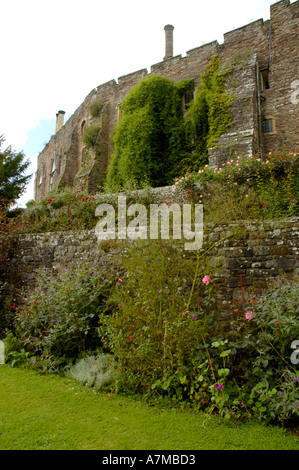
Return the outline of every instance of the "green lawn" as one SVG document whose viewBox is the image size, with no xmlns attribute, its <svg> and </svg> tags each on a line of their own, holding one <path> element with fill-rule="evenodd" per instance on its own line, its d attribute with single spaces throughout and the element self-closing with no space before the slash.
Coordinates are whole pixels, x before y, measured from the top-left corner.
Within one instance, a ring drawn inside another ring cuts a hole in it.
<svg viewBox="0 0 299 470">
<path fill-rule="evenodd" d="M 255 423 L 242 424 L 231 421 L 226 422 L 216 417 L 209 417 L 203 414 L 153 407 L 131 398 L 98 393 L 92 389 L 84 387 L 73 380 L 52 375 L 39 375 L 33 371 L 0 365 L 0 450 L 156 450 L 299 450 L 299 440 L 294 435 L 290 436 L 284 430 Z"/>
</svg>

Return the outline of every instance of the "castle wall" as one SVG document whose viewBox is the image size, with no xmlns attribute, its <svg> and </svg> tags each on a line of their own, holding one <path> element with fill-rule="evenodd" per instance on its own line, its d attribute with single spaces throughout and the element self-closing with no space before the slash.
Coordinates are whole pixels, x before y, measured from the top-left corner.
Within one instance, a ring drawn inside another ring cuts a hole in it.
<svg viewBox="0 0 299 470">
<path fill-rule="evenodd" d="M 150 73 L 164 76 L 176 82 L 185 79 L 194 79 L 198 84 L 200 74 L 209 63 L 213 54 L 217 53 L 223 64 L 234 63 L 234 69 L 227 84 L 227 91 L 234 93 L 235 99 L 232 108 L 232 117 L 234 124 L 210 151 L 210 166 L 218 166 L 232 154 L 255 153 L 261 148 L 265 154 L 274 149 L 280 150 L 285 144 L 291 151 L 299 147 L 299 125 L 298 108 L 291 98 L 293 82 L 299 79 L 298 72 L 299 68 L 298 31 L 299 1 L 290 4 L 289 0 L 283 0 L 272 5 L 270 9 L 271 19 L 265 22 L 261 19 L 224 34 L 224 43 L 219 45 L 217 41 L 189 50 L 184 58 L 180 55 L 166 59 L 151 66 Z M 103 183 L 113 149 L 112 144 L 113 132 L 121 114 L 121 103 L 132 87 L 148 74 L 146 68 L 138 71 L 108 82 L 93 89 L 73 115 L 51 140 L 39 156 L 35 187 L 35 200 L 39 201 L 48 194 L 49 190 L 64 181 L 68 185 L 91 191 Z M 94 122 L 89 113 L 89 106 L 94 99 L 101 99 L 105 105 L 103 111 L 100 157 L 95 155 L 85 149 L 82 143 L 83 129 Z M 270 120 L 271 132 L 262 132 L 264 119 Z M 267 78 L 271 88 L 266 88 L 261 78 L 261 73 Z M 90 163 L 82 167 L 84 158 Z M 55 161 L 55 170 L 50 169 Z"/>
<path fill-rule="evenodd" d="M 297 104 L 292 102 L 292 82 L 299 79 L 299 1 L 289 4 L 289 1 L 282 1 L 271 6 L 271 25 L 272 31 L 271 38 L 272 42 L 269 53 L 270 59 L 270 88 L 263 91 L 262 93 L 265 99 L 262 102 L 262 113 L 264 117 L 273 117 L 275 128 L 272 133 L 263 134 L 263 143 L 267 151 L 285 146 L 291 150 L 295 150 L 299 148 L 299 118 L 298 111 L 299 99 Z"/>
</svg>

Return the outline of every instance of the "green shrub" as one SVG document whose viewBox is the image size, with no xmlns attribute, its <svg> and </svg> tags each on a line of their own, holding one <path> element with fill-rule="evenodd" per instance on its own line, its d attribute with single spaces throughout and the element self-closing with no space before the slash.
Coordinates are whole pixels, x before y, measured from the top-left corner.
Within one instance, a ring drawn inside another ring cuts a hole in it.
<svg viewBox="0 0 299 470">
<path fill-rule="evenodd" d="M 106 350 L 113 354 L 118 364 L 117 386 L 119 391 L 127 393 L 140 393 L 152 399 L 162 397 L 177 403 L 181 403 L 229 418 L 246 419 L 250 416 L 265 421 L 284 423 L 298 417 L 298 391 L 299 371 L 290 361 L 292 340 L 299 338 L 297 280 L 280 282 L 259 296 L 248 293 L 246 299 L 233 310 L 231 329 L 215 312 L 213 280 L 202 275 L 208 268 L 205 255 L 187 256 L 172 242 L 163 244 L 152 240 L 128 247 L 124 261 L 125 273 L 117 282 L 111 298 L 115 306 L 112 316 L 101 315 L 100 331 Z"/>
<path fill-rule="evenodd" d="M 86 147 L 90 148 L 95 149 L 97 145 L 101 128 L 99 125 L 92 125 L 88 127 L 87 127 L 84 133 L 83 138 L 83 142 Z"/>
<path fill-rule="evenodd" d="M 253 415 L 264 421 L 270 421 L 282 423 L 299 418 L 299 393 L 298 389 L 299 375 L 299 369 L 291 360 L 292 351 L 291 346 L 292 342 L 299 339 L 299 322 L 298 283 L 297 278 L 289 280 L 285 278 L 277 278 L 262 295 L 247 295 L 245 306 L 239 318 L 234 320 L 232 327 L 234 339 L 229 343 L 234 352 L 234 357 L 232 367 L 232 373 L 244 394 L 242 398 L 243 404 Z M 237 309 L 233 313 L 236 318 Z"/>
<path fill-rule="evenodd" d="M 21 344 L 19 340 L 13 335 L 12 331 L 8 330 L 6 333 L 5 340 L 4 338 L 5 352 L 6 358 L 7 360 L 7 355 L 14 351 L 20 351 L 21 349 Z"/>
<path fill-rule="evenodd" d="M 113 282 L 113 270 L 109 270 L 95 262 L 91 264 L 84 260 L 58 269 L 56 274 L 52 275 L 45 270 L 40 270 L 36 287 L 25 297 L 25 303 L 17 313 L 17 332 L 23 347 L 35 355 L 43 359 L 52 358 L 61 358 L 66 364 L 88 350 L 95 350 L 99 347 L 98 326 L 98 318 L 100 311 L 105 312 L 109 309 L 106 301 L 109 290 Z"/>
<path fill-rule="evenodd" d="M 89 109 L 91 117 L 97 117 L 100 115 L 103 108 L 104 104 L 102 100 L 96 100 L 92 102 Z"/>
<path fill-rule="evenodd" d="M 84 192 L 67 187 L 60 191 L 54 192 L 37 204 L 24 214 L 23 218 L 26 227 L 26 231 L 31 232 L 63 231 L 72 230 L 87 230 L 95 227 L 98 220 L 95 216 L 96 207 L 101 201 L 99 195 L 95 194 L 87 194 Z"/>
<path fill-rule="evenodd" d="M 202 374 L 198 366 L 208 358 L 205 346 L 211 329 L 213 316 L 213 295 L 210 296 L 212 284 L 204 285 L 201 279 L 205 275 L 203 265 L 199 268 L 193 256 L 187 256 L 177 247 L 170 243 L 151 242 L 141 242 L 128 249 L 124 260 L 125 274 L 117 282 L 111 298 L 116 306 L 113 315 L 101 317 L 101 333 L 107 349 L 113 352 L 119 364 L 118 388 L 129 393 L 136 392 L 159 396 L 167 396 L 176 400 L 188 400 L 193 401 L 199 399 L 198 390 L 199 386 L 198 377 Z"/>
<path fill-rule="evenodd" d="M 284 151 L 269 154 L 262 160 L 257 156 L 239 156 L 234 160 L 230 160 L 219 168 L 211 169 L 207 165 L 197 172 L 189 173 L 182 177 L 176 179 L 174 186 L 177 191 L 184 195 L 192 202 L 204 202 L 205 219 L 211 221 L 227 220 L 277 218 L 288 216 L 295 216 L 299 214 L 298 194 L 299 190 L 299 158 L 297 154 Z"/>
<path fill-rule="evenodd" d="M 256 332 L 253 342 L 255 347 L 259 354 L 253 362 L 251 372 L 253 378 L 257 381 L 251 401 L 264 399 L 262 416 L 271 419 L 277 418 L 282 422 L 295 417 L 299 418 L 299 392 L 298 388 L 299 376 L 299 369 L 291 361 L 292 350 L 291 345 L 293 341 L 299 340 L 299 312 L 298 289 L 298 278 L 288 280 L 284 278 L 278 280 L 264 295 L 255 299 L 253 310 L 253 327 Z"/>
</svg>

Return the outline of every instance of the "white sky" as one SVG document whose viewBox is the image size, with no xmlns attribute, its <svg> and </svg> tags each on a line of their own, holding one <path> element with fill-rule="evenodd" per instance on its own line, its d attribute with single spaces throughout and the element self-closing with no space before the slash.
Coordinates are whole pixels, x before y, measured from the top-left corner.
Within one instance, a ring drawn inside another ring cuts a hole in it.
<svg viewBox="0 0 299 470">
<path fill-rule="evenodd" d="M 150 73 L 150 66 L 163 60 L 165 51 L 164 40 L 164 24 L 174 24 L 174 55 L 185 54 L 189 50 L 211 41 L 223 42 L 223 34 L 261 18 L 270 19 L 270 5 L 274 4 L 276 0 L 153 0 L 149 2 L 133 0 L 42 0 L 0 0 L 1 85 L 0 90 L 0 133 L 6 137 L 6 146 L 11 145 L 14 150 L 23 150 L 32 163 L 30 173 L 36 172 L 37 156 L 55 130 L 55 116 L 58 110 L 63 109 L 67 116 L 71 115 L 95 86 L 146 67 Z M 33 178 L 20 205 L 33 198 Z"/>
</svg>

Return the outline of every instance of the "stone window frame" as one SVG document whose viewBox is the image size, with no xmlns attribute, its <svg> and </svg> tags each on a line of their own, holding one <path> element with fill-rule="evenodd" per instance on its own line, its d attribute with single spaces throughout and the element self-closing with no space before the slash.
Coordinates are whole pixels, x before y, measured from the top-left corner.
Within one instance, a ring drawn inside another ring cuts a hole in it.
<svg viewBox="0 0 299 470">
<path fill-rule="evenodd" d="M 273 116 L 267 115 L 263 118 L 263 122 L 262 125 L 266 121 L 271 121 L 271 128 L 272 130 L 268 132 L 266 131 L 264 131 L 264 127 L 262 126 L 263 130 L 263 134 L 268 135 L 276 135 L 277 133 L 276 124 L 276 120 Z"/>
</svg>

